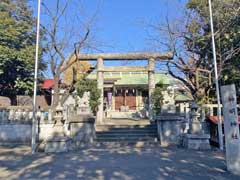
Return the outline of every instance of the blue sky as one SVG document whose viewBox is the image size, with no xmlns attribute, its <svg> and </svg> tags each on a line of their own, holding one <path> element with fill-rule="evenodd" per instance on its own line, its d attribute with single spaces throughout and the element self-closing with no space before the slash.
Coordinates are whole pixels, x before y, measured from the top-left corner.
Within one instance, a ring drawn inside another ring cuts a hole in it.
<svg viewBox="0 0 240 180">
<path fill-rule="evenodd" d="M 95 40 L 104 44 L 100 49 L 105 52 L 116 52 L 139 51 L 148 49 L 146 41 L 149 32 L 147 29 L 147 24 L 161 23 L 165 21 L 167 16 L 171 19 L 177 18 L 182 15 L 182 11 L 181 7 L 185 6 L 186 0 L 76 0 L 80 2 L 82 7 L 78 8 L 83 12 L 78 13 L 85 18 L 84 19 L 92 18 L 96 13 L 95 20 L 94 26 Z M 50 7 L 54 4 L 55 0 L 41 0 Z M 72 6 L 75 6 L 74 0 L 68 0 Z M 36 12 L 36 4 L 34 3 L 33 7 Z M 42 22 L 44 19 L 42 16 Z"/>
<path fill-rule="evenodd" d="M 160 23 L 165 21 L 167 16 L 171 19 L 173 19 L 181 16 L 181 6 L 184 6 L 185 1 L 181 0 L 123 0 L 119 1 L 115 0 L 95 0 L 91 1 L 82 1 L 84 6 L 89 10 L 89 16 L 93 13 L 97 11 L 97 21 L 96 25 L 97 29 L 96 32 L 98 40 L 106 44 L 106 47 L 102 47 L 102 50 L 106 52 L 116 52 L 139 51 L 150 49 L 147 45 L 146 40 L 148 36 L 147 24 L 151 24 Z"/>
<path fill-rule="evenodd" d="M 69 0 L 69 9 L 72 9 L 66 13 L 72 13 L 71 10 L 77 10 L 76 16 L 77 15 L 81 21 L 88 21 L 93 18 L 92 31 L 90 32 L 94 34 L 94 44 L 101 52 L 120 52 L 143 51 L 155 51 L 151 44 L 147 39 L 149 38 L 149 34 L 155 33 L 149 30 L 148 24 L 161 24 L 165 22 L 167 17 L 172 20 L 179 18 L 183 15 L 182 7 L 185 7 L 186 0 Z M 42 0 L 48 7 L 53 7 L 55 0 Z M 36 14 L 36 1 L 32 1 L 32 6 Z M 43 15 L 41 21 L 47 21 Z M 116 65 L 120 63 L 113 62 L 109 64 L 112 64 Z M 72 19 L 70 15 L 68 19 Z"/>
</svg>

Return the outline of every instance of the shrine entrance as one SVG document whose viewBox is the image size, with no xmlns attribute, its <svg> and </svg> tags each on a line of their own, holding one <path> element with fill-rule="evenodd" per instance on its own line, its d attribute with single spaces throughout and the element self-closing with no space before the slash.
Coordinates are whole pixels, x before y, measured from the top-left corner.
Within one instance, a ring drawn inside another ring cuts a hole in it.
<svg viewBox="0 0 240 180">
<path fill-rule="evenodd" d="M 107 90 L 104 89 L 104 73 L 134 73 L 138 73 L 142 74 L 144 73 L 147 75 L 148 87 L 143 87 L 148 89 L 148 116 L 150 121 L 153 120 L 153 105 L 151 101 L 151 95 L 154 90 L 155 86 L 154 73 L 155 75 L 155 61 L 157 60 L 164 61 L 168 61 L 172 59 L 173 55 L 171 52 L 162 53 L 144 52 L 135 52 L 133 53 L 107 53 L 85 54 L 79 54 L 78 60 L 83 61 L 97 61 L 97 77 L 98 87 L 101 91 L 100 105 L 98 106 L 98 110 L 96 120 L 96 124 L 102 124 L 104 116 L 104 110 L 107 109 L 107 103 L 111 102 L 115 110 L 126 111 L 137 110 L 137 101 L 139 101 L 139 94 L 146 94 L 146 91 L 141 92 L 139 89 L 128 86 L 119 86 L 114 88 L 110 88 Z M 126 60 L 130 61 L 135 60 L 133 61 L 140 60 L 148 60 L 148 66 L 104 66 L 104 61 L 115 61 L 117 60 Z M 114 103 L 113 100 L 113 94 L 114 96 Z M 111 81 L 115 81 L 113 78 Z M 107 99 L 107 101 L 104 100 Z"/>
<path fill-rule="evenodd" d="M 121 107 L 128 107 L 130 111 L 131 110 L 136 110 L 136 91 L 133 90 L 135 89 L 120 89 L 122 90 L 117 90 L 117 93 L 115 95 L 115 110 L 121 110 Z"/>
</svg>

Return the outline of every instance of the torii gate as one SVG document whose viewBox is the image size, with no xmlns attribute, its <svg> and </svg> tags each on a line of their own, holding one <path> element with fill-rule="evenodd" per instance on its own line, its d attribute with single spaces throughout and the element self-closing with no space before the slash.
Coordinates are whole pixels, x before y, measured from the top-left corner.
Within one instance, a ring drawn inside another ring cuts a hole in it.
<svg viewBox="0 0 240 180">
<path fill-rule="evenodd" d="M 97 77 L 98 87 L 101 91 L 100 106 L 99 104 L 98 109 L 96 123 L 101 124 L 103 121 L 103 97 L 104 89 L 103 91 L 104 78 L 103 76 L 104 72 L 120 72 L 124 71 L 133 72 L 140 72 L 147 71 L 148 73 L 149 98 L 149 117 L 150 121 L 153 120 L 153 105 L 151 101 L 151 95 L 154 90 L 155 86 L 154 78 L 155 64 L 155 60 L 168 61 L 172 59 L 173 57 L 173 53 L 169 52 L 164 53 L 146 52 L 135 52 L 131 53 L 104 53 L 86 54 L 82 53 L 78 55 L 78 60 L 85 61 L 97 61 Z M 131 66 L 104 66 L 103 60 L 109 61 L 116 60 L 148 60 L 148 66 L 135 67 Z"/>
</svg>

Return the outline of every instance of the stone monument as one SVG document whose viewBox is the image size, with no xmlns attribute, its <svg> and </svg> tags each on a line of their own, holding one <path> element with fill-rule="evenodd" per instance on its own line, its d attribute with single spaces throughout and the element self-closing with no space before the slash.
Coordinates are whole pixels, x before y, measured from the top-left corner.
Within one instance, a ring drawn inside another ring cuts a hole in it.
<svg viewBox="0 0 240 180">
<path fill-rule="evenodd" d="M 240 145 L 239 126 L 238 119 L 237 102 L 235 85 L 228 85 L 226 86 L 222 86 L 221 89 L 221 95 L 223 104 L 224 124 L 225 146 L 226 144 L 226 155 L 227 169 L 234 174 L 240 175 Z"/>
<path fill-rule="evenodd" d="M 189 149 L 200 150 L 208 150 L 211 148 L 209 143 L 210 135 L 205 133 L 205 132 L 203 129 L 203 124 L 207 122 L 203 121 L 201 121 L 199 110 L 200 110 L 200 106 L 194 102 L 190 105 L 191 112 L 190 110 L 190 117 L 189 128 L 188 133 L 184 135 L 183 140 L 183 146 Z"/>
</svg>

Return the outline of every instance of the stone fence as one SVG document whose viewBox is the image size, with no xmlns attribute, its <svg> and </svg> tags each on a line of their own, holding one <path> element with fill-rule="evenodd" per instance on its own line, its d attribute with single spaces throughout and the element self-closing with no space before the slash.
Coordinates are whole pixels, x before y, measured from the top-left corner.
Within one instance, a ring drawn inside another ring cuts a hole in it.
<svg viewBox="0 0 240 180">
<path fill-rule="evenodd" d="M 204 113 L 208 116 L 217 116 L 217 112 L 218 104 L 205 104 L 203 105 L 202 106 L 202 107 L 204 111 Z M 240 105 L 237 105 L 238 111 L 239 112 Z M 220 106 L 222 110 L 222 105 L 220 105 Z M 223 113 L 223 110 L 222 111 Z"/>
<path fill-rule="evenodd" d="M 33 114 L 33 110 L 31 106 L 5 106 L 7 107 L 0 106 L 0 124 L 10 124 L 14 123 L 23 124 L 28 124 L 32 122 Z M 66 106 L 63 108 L 57 108 L 56 111 L 56 116 L 61 116 L 63 120 L 68 121 L 69 117 L 70 116 L 78 114 L 81 115 L 87 115 L 91 114 L 91 111 L 89 107 L 84 107 L 86 106 L 75 108 L 71 106 Z M 52 113 L 51 109 L 37 109 L 37 113 L 36 111 L 37 118 L 40 123 L 52 123 L 53 121 Z"/>
<path fill-rule="evenodd" d="M 202 104 L 204 105 L 200 105 L 202 117 L 204 120 L 205 116 L 217 116 L 217 112 L 218 104 Z M 183 103 L 179 104 L 179 112 L 184 115 L 186 119 L 189 119 L 190 106 L 189 103 Z M 239 114 L 240 113 L 239 108 L 240 110 L 240 105 L 237 105 L 238 109 Z M 220 105 L 220 106 L 222 110 L 222 105 Z"/>
<path fill-rule="evenodd" d="M 32 132 L 32 126 L 33 110 L 31 106 L 7 106 L 5 107 L 0 107 L 0 144 L 17 143 L 25 143 L 30 144 L 31 140 Z M 49 110 L 45 111 L 38 109 L 37 113 L 38 125 L 39 139 L 44 139 L 45 138 L 47 129 L 48 129 L 53 126 L 53 122 L 51 117 L 51 113 L 49 113 Z"/>
<path fill-rule="evenodd" d="M 28 106 L 9 106 L 7 107 L 0 107 L 0 124 L 10 124 L 14 123 L 21 124 L 31 124 L 33 116 L 33 112 L 32 107 Z M 37 112 L 37 119 L 41 122 L 50 122 L 52 121 L 51 112 L 50 110 L 45 111 L 39 109 Z"/>
<path fill-rule="evenodd" d="M 5 144 L 13 143 L 22 144 L 22 143 L 29 144 L 31 143 L 32 131 L 32 124 L 33 112 L 32 107 L 26 106 L 10 106 L 8 107 L 0 107 L 0 144 L 4 145 Z M 85 118 L 87 113 L 87 110 L 83 108 L 77 109 L 73 109 L 70 107 L 64 107 L 66 108 L 57 109 L 57 113 L 56 116 L 62 118 L 60 119 L 65 121 L 61 128 L 61 133 L 65 136 L 75 140 L 73 141 L 78 144 L 91 142 L 89 141 L 93 139 L 95 130 L 94 127 L 94 121 L 88 121 L 89 118 Z M 51 110 L 47 109 L 46 110 L 38 109 L 37 114 L 37 138 L 39 142 L 45 141 L 54 135 L 56 127 L 57 126 L 53 117 L 52 116 Z M 76 116 L 77 114 L 83 112 L 83 115 Z M 72 117 L 76 117 L 73 123 L 72 121 Z"/>
</svg>

